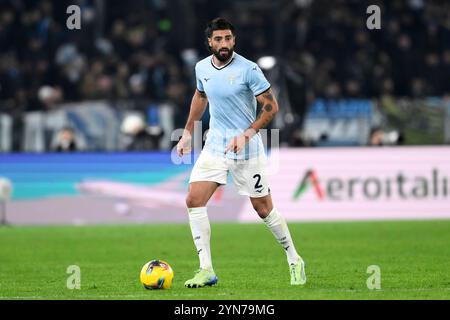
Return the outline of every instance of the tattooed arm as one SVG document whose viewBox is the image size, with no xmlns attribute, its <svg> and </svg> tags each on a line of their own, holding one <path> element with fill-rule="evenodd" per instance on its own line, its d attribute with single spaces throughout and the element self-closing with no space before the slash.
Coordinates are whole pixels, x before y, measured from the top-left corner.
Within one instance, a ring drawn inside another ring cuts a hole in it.
<svg viewBox="0 0 450 320">
<path fill-rule="evenodd" d="M 266 127 L 275 116 L 279 109 L 278 104 L 273 94 L 271 89 L 268 90 L 261 94 L 256 97 L 258 106 L 260 106 L 260 111 L 256 118 L 255 122 L 252 123 L 248 129 L 252 129 L 255 131 L 253 135 L 257 133 L 261 129 Z"/>
<path fill-rule="evenodd" d="M 255 121 L 246 129 L 242 135 L 233 138 L 227 146 L 225 150 L 225 153 L 231 150 L 232 152 L 238 153 L 244 148 L 246 143 L 261 129 L 265 128 L 275 116 L 279 109 L 278 104 L 270 88 L 263 93 L 256 97 L 258 106 L 260 107 L 260 110 Z"/>
</svg>

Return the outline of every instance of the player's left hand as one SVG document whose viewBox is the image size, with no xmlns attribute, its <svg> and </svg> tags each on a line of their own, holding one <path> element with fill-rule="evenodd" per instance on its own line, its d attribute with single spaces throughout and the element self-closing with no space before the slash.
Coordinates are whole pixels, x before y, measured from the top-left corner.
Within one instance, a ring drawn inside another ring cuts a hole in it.
<svg viewBox="0 0 450 320">
<path fill-rule="evenodd" d="M 227 146 L 224 151 L 224 153 L 231 151 L 237 154 L 239 154 L 255 133 L 256 133 L 255 130 L 251 129 L 252 130 L 247 130 L 242 134 L 238 136 L 233 137 Z"/>
<path fill-rule="evenodd" d="M 245 136 L 244 135 L 241 135 L 233 137 L 225 149 L 224 153 L 231 151 L 237 154 L 244 148 L 247 142 L 246 140 L 247 140 Z"/>
</svg>

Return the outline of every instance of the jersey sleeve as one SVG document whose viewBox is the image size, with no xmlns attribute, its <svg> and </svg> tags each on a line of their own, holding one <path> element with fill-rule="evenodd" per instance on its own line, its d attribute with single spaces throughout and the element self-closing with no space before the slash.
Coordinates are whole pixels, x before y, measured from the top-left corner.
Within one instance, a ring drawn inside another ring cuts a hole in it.
<svg viewBox="0 0 450 320">
<path fill-rule="evenodd" d="M 203 84 L 202 83 L 200 79 L 200 75 L 198 69 L 198 65 L 196 65 L 195 69 L 196 83 L 196 87 L 198 91 L 203 92 L 204 92 Z"/>
<path fill-rule="evenodd" d="M 247 70 L 247 80 L 249 88 L 251 89 L 255 97 L 269 89 L 271 85 L 265 77 L 262 71 L 259 67 L 258 65 L 254 64 Z"/>
</svg>

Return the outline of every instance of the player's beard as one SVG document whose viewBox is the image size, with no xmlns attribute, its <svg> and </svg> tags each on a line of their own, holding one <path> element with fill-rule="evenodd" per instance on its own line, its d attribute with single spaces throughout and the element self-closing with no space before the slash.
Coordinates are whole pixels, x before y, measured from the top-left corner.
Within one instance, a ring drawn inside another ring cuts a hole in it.
<svg viewBox="0 0 450 320">
<path fill-rule="evenodd" d="M 231 57 L 233 55 L 234 49 L 234 48 L 229 49 L 227 48 L 222 48 L 217 51 L 213 49 L 212 50 L 212 51 L 214 55 L 219 61 L 224 62 L 228 61 Z M 223 51 L 226 51 L 225 54 Z M 221 52 L 222 51 L 222 54 Z"/>
</svg>

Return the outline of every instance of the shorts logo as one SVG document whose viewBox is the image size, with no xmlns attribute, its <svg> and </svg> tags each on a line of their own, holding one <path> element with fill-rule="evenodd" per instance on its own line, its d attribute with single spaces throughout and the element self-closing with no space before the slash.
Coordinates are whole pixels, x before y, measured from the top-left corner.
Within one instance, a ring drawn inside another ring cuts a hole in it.
<svg viewBox="0 0 450 320">
<path fill-rule="evenodd" d="M 264 186 L 263 188 L 259 190 L 255 190 L 256 192 L 261 193 L 262 193 L 263 189 L 264 191 Z"/>
</svg>

